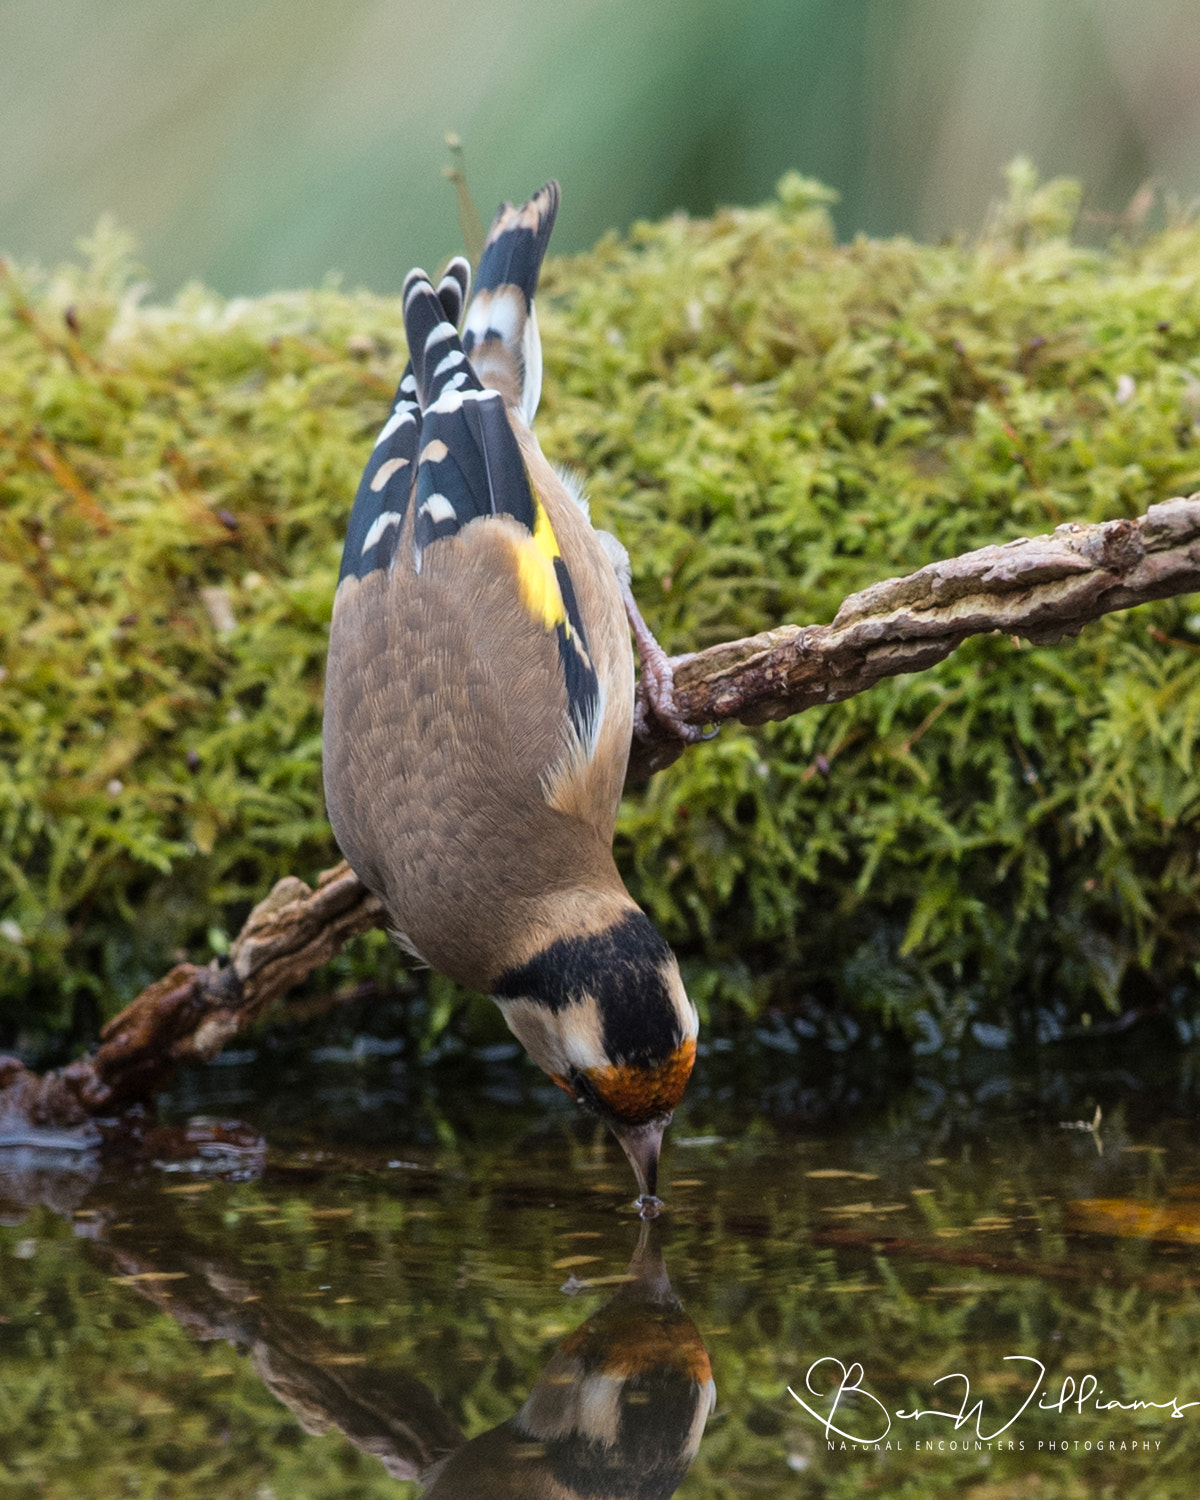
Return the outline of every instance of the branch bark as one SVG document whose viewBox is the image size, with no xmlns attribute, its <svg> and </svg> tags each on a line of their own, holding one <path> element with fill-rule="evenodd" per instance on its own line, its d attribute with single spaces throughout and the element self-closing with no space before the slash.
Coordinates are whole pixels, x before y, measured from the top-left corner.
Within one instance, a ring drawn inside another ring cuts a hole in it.
<svg viewBox="0 0 1200 1500">
<path fill-rule="evenodd" d="M 789 625 L 675 659 L 676 708 L 690 724 L 763 723 L 858 694 L 886 677 L 923 670 L 945 658 L 970 635 L 1001 632 L 1049 645 L 1076 634 L 1088 621 L 1153 600 L 1200 590 L 1200 498 L 1200 493 L 1150 507 L 1145 516 L 1091 525 L 1068 523 L 1049 535 L 986 547 L 874 585 L 846 599 L 830 625 Z M 224 963 L 178 965 L 107 1024 L 95 1053 L 40 1078 L 13 1058 L 0 1058 L 0 1135 L 27 1128 L 79 1128 L 92 1119 L 111 1119 L 152 1098 L 185 1062 L 209 1059 L 264 1012 L 270 1003 L 334 956 L 349 939 L 383 922 L 383 909 L 344 862 L 321 876 L 314 890 L 295 877 L 286 878 L 255 908 Z M 678 758 L 685 746 L 667 731 L 653 727 L 632 748 L 629 780 L 643 779 Z"/>
<path fill-rule="evenodd" d="M 1200 589 L 1200 495 L 1151 506 L 1145 516 L 1090 525 L 1067 523 L 1050 535 L 990 546 L 927 566 L 910 575 L 877 583 L 845 599 L 831 625 L 788 625 L 676 659 L 676 707 L 685 721 L 698 725 L 738 720 L 748 726 L 785 718 L 816 705 L 853 697 L 886 677 L 925 670 L 945 658 L 969 636 L 997 632 L 1021 636 L 1038 645 L 1058 643 L 1105 614 Z M 643 778 L 677 759 L 685 746 L 661 730 L 640 740 L 631 759 L 631 779 Z"/>
<path fill-rule="evenodd" d="M 343 862 L 320 877 L 314 890 L 294 876 L 280 880 L 251 913 L 225 961 L 203 966 L 181 963 L 143 992 L 105 1026 L 95 1053 L 39 1077 L 12 1057 L 0 1057 L 0 1138 L 25 1129 L 76 1129 L 95 1119 L 111 1120 L 156 1096 L 184 1063 L 210 1060 L 283 994 L 337 954 L 348 940 L 383 921 L 383 907 Z"/>
</svg>

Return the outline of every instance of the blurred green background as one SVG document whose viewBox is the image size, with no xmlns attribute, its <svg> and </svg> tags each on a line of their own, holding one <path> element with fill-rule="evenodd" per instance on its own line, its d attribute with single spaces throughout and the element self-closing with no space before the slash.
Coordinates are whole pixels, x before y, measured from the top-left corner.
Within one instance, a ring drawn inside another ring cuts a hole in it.
<svg viewBox="0 0 1200 1500">
<path fill-rule="evenodd" d="M 382 0 L 0 0 L 0 248 L 24 260 L 58 261 L 106 210 L 137 236 L 157 296 L 197 277 L 228 295 L 316 283 L 335 270 L 350 284 L 395 291 L 413 261 L 433 262 L 460 244 L 453 193 L 441 177 L 447 130 L 462 135 L 473 192 L 485 219 L 500 197 L 522 197 L 552 174 L 566 189 L 555 251 L 576 251 L 633 219 L 762 200 L 789 166 L 839 189 L 838 233 L 933 237 L 978 230 L 1005 161 L 1023 151 L 1046 173 L 1080 177 L 1093 215 L 1116 214 L 1151 175 L 1187 200 L 1200 192 L 1200 3 L 1196 0 L 564 0 L 458 0 L 445 5 Z"/>
</svg>

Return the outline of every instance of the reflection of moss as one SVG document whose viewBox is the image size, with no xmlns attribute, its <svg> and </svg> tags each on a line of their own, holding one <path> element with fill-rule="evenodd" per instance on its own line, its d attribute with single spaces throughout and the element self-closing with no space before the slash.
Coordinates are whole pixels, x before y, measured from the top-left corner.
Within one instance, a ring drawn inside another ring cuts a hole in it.
<svg viewBox="0 0 1200 1500">
<path fill-rule="evenodd" d="M 184 949 L 201 958 L 279 874 L 310 874 L 334 857 L 319 793 L 320 668 L 341 533 L 361 460 L 403 357 L 397 304 L 329 289 L 229 305 L 193 289 L 168 308 L 135 309 L 126 252 L 111 231 L 93 240 L 88 268 L 6 280 L 0 392 L 8 441 L 0 472 L 0 731 L 1 991 L 9 1024 L 55 1031 L 95 1006 L 108 1013 Z M 648 617 L 676 651 L 793 619 L 826 620 L 846 592 L 938 557 L 1072 520 L 1127 515 L 1200 484 L 1200 229 L 1180 221 L 1137 245 L 1087 253 L 1067 243 L 1074 189 L 1016 174 L 1011 198 L 978 246 L 917 247 L 901 240 L 833 246 L 819 189 L 791 176 L 769 206 L 646 227 L 546 269 L 544 447 L 587 473 L 597 519 L 623 535 Z M 977 640 L 936 670 L 757 733 L 729 730 L 625 802 L 618 852 L 636 893 L 687 955 L 700 1001 L 757 1005 L 790 970 L 919 1036 L 952 1040 L 973 1022 L 1010 1023 L 1002 996 L 1015 989 L 1042 1005 L 1050 1029 L 1129 1001 L 1152 973 L 1163 990 L 1193 976 L 1200 847 L 1193 747 L 1200 704 L 1200 621 L 1182 600 L 1089 627 L 1078 645 L 1037 651 Z"/>
<path fill-rule="evenodd" d="M 5 1496 L 126 1496 L 131 1472 L 148 1494 L 187 1497 L 411 1495 L 340 1435 L 310 1436 L 262 1382 L 287 1395 L 288 1356 L 324 1370 L 369 1370 L 377 1417 L 411 1418 L 404 1380 L 427 1385 L 446 1415 L 473 1437 L 515 1414 L 556 1347 L 610 1298 L 612 1285 L 564 1297 L 562 1257 L 593 1256 L 582 1276 L 620 1275 L 637 1235 L 613 1210 L 622 1190 L 594 1193 L 598 1162 L 589 1150 L 564 1174 L 562 1154 L 532 1152 L 514 1175 L 484 1145 L 423 1176 L 402 1176 L 360 1159 L 352 1172 L 321 1172 L 309 1155 L 283 1160 L 264 1183 L 225 1184 L 178 1176 L 92 1189 L 72 1226 L 45 1208 L 0 1226 L 4 1295 L 0 1334 L 0 1466 Z M 992 1107 L 977 1136 L 949 1124 L 914 1128 L 902 1105 L 853 1141 L 800 1142 L 771 1134 L 688 1150 L 684 1159 L 703 1185 L 677 1192 L 664 1249 L 668 1271 L 711 1356 L 720 1402 L 680 1496 L 1012 1495 L 1019 1478 L 1046 1500 L 1110 1492 L 1150 1500 L 1194 1495 L 1199 1442 L 1194 1414 L 1027 1411 L 1013 1431 L 1025 1450 L 915 1454 L 912 1439 L 954 1435 L 931 1422 L 892 1428 L 906 1448 L 891 1455 L 828 1453 L 820 1427 L 787 1396 L 819 1356 L 863 1360 L 867 1386 L 893 1410 L 932 1406 L 938 1377 L 963 1369 L 986 1406 L 983 1430 L 1020 1403 L 1010 1354 L 1042 1359 L 1050 1401 L 1066 1379 L 1094 1370 L 1109 1400 L 1196 1401 L 1200 1301 L 1186 1261 L 1148 1240 L 1065 1238 L 1063 1200 L 1097 1189 L 1154 1198 L 1186 1181 L 1192 1158 L 1178 1155 L 1166 1184 L 1148 1155 L 1122 1154 L 1114 1121 L 1110 1160 L 999 1123 Z M 1098 1438 L 1152 1443 L 1148 1451 L 1084 1452 Z M 831 1160 L 873 1170 L 838 1179 L 802 1163 Z M 915 1248 L 888 1259 L 873 1240 L 895 1233 Z M 954 1154 L 926 1167 L 929 1141 L 950 1139 Z M 832 1229 L 857 1233 L 854 1246 L 813 1243 Z M 870 1197 L 898 1212 L 846 1211 L 845 1204 Z M 1066 1457 L 1036 1445 L 1069 1437 L 1081 1446 Z M 328 1425 L 306 1407 L 310 1434 Z M 980 1266 L 980 1255 L 997 1255 L 1005 1268 Z"/>
<path fill-rule="evenodd" d="M 0 1455 L 5 1494 L 17 1499 L 76 1496 L 105 1500 L 133 1493 L 246 1500 L 267 1495 L 384 1497 L 398 1494 L 378 1464 L 337 1438 L 305 1437 L 292 1414 L 267 1391 L 249 1359 L 222 1342 L 196 1344 L 182 1327 L 129 1294 L 115 1297 L 106 1272 L 76 1261 L 71 1238 L 56 1237 L 51 1215 L 33 1216 L 21 1232 L 39 1235 L 37 1263 L 6 1260 L 6 1330 L 20 1335 L 0 1363 L 0 1386 L 5 1410 Z M 0 1243 L 11 1254 L 12 1230 Z"/>
</svg>

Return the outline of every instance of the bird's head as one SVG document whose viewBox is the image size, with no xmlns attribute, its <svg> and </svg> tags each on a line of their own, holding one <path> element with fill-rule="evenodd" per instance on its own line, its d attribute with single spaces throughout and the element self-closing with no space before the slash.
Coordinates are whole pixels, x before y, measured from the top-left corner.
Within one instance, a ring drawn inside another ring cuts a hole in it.
<svg viewBox="0 0 1200 1500">
<path fill-rule="evenodd" d="M 631 1162 L 642 1198 L 655 1198 L 659 1155 L 663 1134 L 682 1095 L 694 1063 L 698 1025 L 695 1008 L 687 997 L 674 955 L 643 913 L 633 904 L 599 931 L 555 937 L 524 963 L 504 972 L 492 989 L 510 1028 L 538 1064 L 564 1090 L 610 1127 Z"/>
</svg>

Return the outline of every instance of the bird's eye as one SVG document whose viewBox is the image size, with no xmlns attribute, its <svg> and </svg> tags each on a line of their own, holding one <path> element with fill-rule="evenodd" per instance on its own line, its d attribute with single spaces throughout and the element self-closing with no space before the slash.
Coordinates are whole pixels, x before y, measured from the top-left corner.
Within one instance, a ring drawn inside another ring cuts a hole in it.
<svg viewBox="0 0 1200 1500">
<path fill-rule="evenodd" d="M 598 1090 L 587 1074 L 573 1068 L 569 1075 L 569 1090 L 580 1104 L 594 1113 L 606 1113 L 604 1102 Z"/>
</svg>

